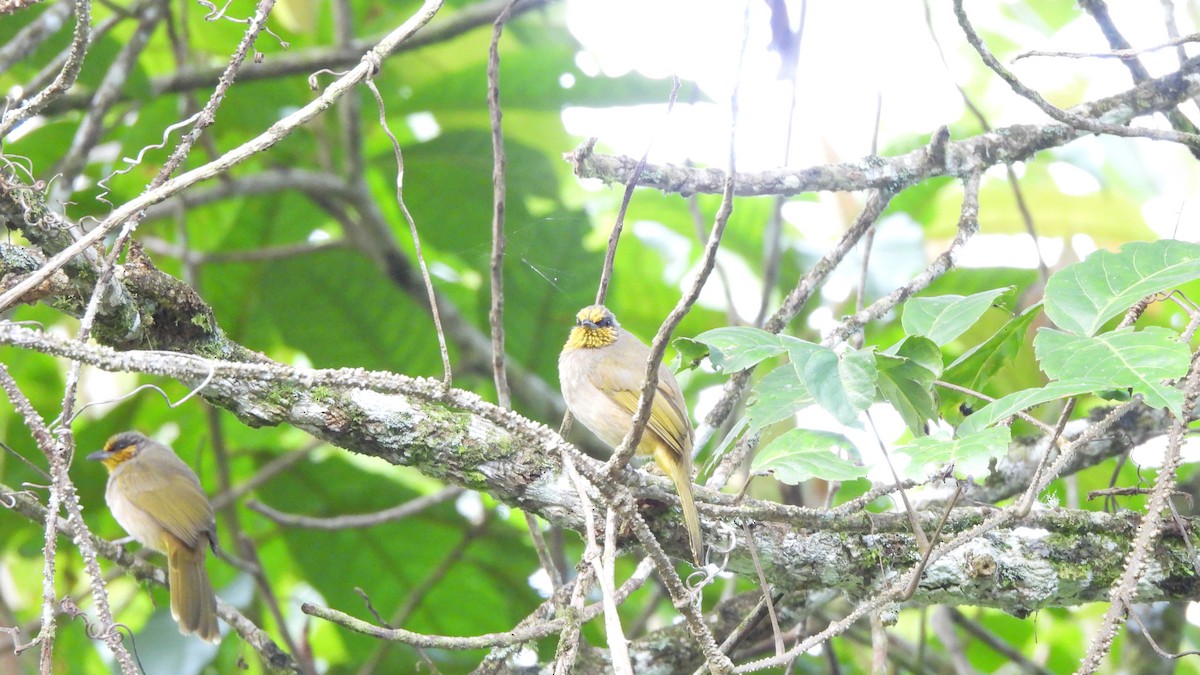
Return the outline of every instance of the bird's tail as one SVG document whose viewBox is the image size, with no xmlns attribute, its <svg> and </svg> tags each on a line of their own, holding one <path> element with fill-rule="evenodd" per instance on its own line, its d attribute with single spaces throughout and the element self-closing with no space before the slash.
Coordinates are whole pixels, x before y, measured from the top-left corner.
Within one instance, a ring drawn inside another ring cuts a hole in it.
<svg viewBox="0 0 1200 675">
<path fill-rule="evenodd" d="M 693 557 L 697 565 L 703 565 L 702 552 L 703 548 L 701 530 L 693 496 L 690 458 L 681 457 L 669 448 L 659 446 L 654 453 L 656 464 L 674 481 L 681 503 L 683 515 Z"/>
<path fill-rule="evenodd" d="M 215 595 L 205 565 L 205 551 L 202 540 L 195 550 L 176 540 L 170 540 L 168 544 L 168 566 L 171 608 L 172 614 L 184 634 L 193 633 L 206 641 L 217 642 L 220 636 L 217 624 Z"/>
</svg>

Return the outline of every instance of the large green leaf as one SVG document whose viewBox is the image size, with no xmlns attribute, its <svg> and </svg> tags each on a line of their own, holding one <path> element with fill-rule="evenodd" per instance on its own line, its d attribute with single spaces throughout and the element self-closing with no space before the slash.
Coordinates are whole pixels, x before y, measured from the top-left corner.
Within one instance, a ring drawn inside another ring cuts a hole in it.
<svg viewBox="0 0 1200 675">
<path fill-rule="evenodd" d="M 805 387 L 817 403 L 841 423 L 849 426 L 860 427 L 859 415 L 873 403 L 876 382 L 878 376 L 873 352 L 869 350 L 852 350 L 840 356 L 831 349 L 784 335 L 782 342 L 787 348 L 792 364 Z"/>
<path fill-rule="evenodd" d="M 1092 379 L 1107 382 L 1107 388 L 1130 388 L 1144 397 L 1147 404 L 1155 408 L 1166 407 L 1179 415 L 1184 397 L 1180 390 L 1162 384 L 1162 380 L 1182 377 L 1187 372 L 1191 352 L 1175 332 L 1161 327 L 1151 327 L 1135 332 L 1131 326 L 1122 329 L 1092 337 L 1085 337 L 1047 328 L 1040 329 L 1034 340 L 1035 351 L 1044 371 L 1055 380 Z"/>
<path fill-rule="evenodd" d="M 747 415 L 750 420 L 749 430 L 751 433 L 792 416 L 804 407 L 811 405 L 814 401 L 792 364 L 784 364 L 775 368 L 756 384 L 753 390 L 754 396 L 747 410 Z"/>
<path fill-rule="evenodd" d="M 831 432 L 802 429 L 792 429 L 775 439 L 757 453 L 751 468 L 754 472 L 771 472 L 782 482 L 794 485 L 813 478 L 837 481 L 844 481 L 865 476 L 868 469 L 839 456 L 838 452 L 858 454 L 854 444 L 843 435 Z"/>
<path fill-rule="evenodd" d="M 904 306 L 902 324 L 909 335 L 919 335 L 927 337 L 939 346 L 949 343 L 966 331 L 988 310 L 1001 295 L 1011 292 L 1013 288 L 1009 287 L 986 291 L 968 296 L 948 295 L 932 297 L 911 298 Z"/>
<path fill-rule="evenodd" d="M 904 472 L 907 477 L 923 477 L 936 467 L 954 461 L 956 474 L 962 476 L 982 477 L 987 471 L 989 460 L 1006 452 L 1011 441 L 1011 433 L 1008 427 L 1001 426 L 979 430 L 953 439 L 937 436 L 927 436 L 915 439 L 909 444 L 897 449 L 912 458 Z"/>
<path fill-rule="evenodd" d="M 945 381 L 976 391 L 981 391 L 985 382 L 1014 358 L 1024 341 L 1025 332 L 1041 311 L 1041 304 L 1035 304 L 1007 322 L 985 341 L 965 353 L 948 366 L 942 376 Z M 967 396 L 954 390 L 945 389 L 941 394 L 943 414 L 950 408 L 956 408 Z"/>
<path fill-rule="evenodd" d="M 306 354 L 313 364 L 319 367 L 355 366 L 399 372 L 411 375 L 439 376 L 441 370 L 436 333 L 428 313 L 411 298 L 382 277 L 363 256 L 350 251 L 330 250 L 317 255 L 271 262 L 260 281 L 259 301 L 253 321 L 275 328 L 284 344 Z"/>
<path fill-rule="evenodd" d="M 914 436 L 924 436 L 927 421 L 937 418 L 934 394 L 932 390 L 934 380 L 940 372 L 942 364 L 940 351 L 937 345 L 927 338 L 919 337 L 908 337 L 899 345 L 895 354 L 876 354 L 878 369 L 878 387 L 883 396 L 899 413 Z"/>
<path fill-rule="evenodd" d="M 995 401 L 968 416 L 958 428 L 958 434 L 963 437 L 971 435 L 1015 414 L 1037 405 L 1058 399 L 1103 391 L 1112 387 L 1108 381 L 1100 379 L 1080 379 L 1052 382 L 1042 387 L 1014 392 Z"/>
<path fill-rule="evenodd" d="M 694 339 L 709 346 L 710 350 L 710 360 L 719 371 L 733 373 L 755 365 L 763 360 L 783 353 L 786 349 L 780 341 L 780 337 L 760 329 L 749 327 L 725 327 L 711 330 L 697 335 Z"/>
<path fill-rule="evenodd" d="M 1063 330 L 1086 336 L 1094 335 L 1110 319 L 1122 313 L 1144 297 L 1171 289 L 1200 277 L 1200 245 L 1174 240 L 1126 243 L 1119 252 L 1097 251 L 1081 262 L 1065 267 L 1054 275 L 1047 284 L 1044 303 L 1047 316 Z"/>
</svg>

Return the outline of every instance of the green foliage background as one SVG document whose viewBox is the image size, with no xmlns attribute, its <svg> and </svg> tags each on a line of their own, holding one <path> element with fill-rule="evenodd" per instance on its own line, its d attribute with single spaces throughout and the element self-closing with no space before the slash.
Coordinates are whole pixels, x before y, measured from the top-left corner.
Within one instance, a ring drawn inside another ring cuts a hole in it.
<svg viewBox="0 0 1200 675">
<path fill-rule="evenodd" d="M 563 7 L 553 4 L 517 18 L 501 40 L 501 85 L 508 166 L 506 325 L 511 358 L 556 388 L 556 357 L 575 310 L 593 300 L 605 240 L 620 199 L 620 188 L 583 189 L 560 156 L 581 142 L 563 130 L 560 113 L 567 105 L 600 108 L 664 103 L 671 83 L 631 74 L 615 78 L 587 76 L 575 65 L 577 46 L 563 24 Z M 487 331 L 492 163 L 485 79 L 488 28 L 390 58 L 376 79 L 405 155 L 404 190 L 439 292 L 480 330 Z M 206 264 L 193 282 L 231 339 L 281 362 L 327 367 L 350 366 L 440 378 L 441 366 L 433 325 L 419 297 L 394 284 L 363 252 L 347 246 L 279 260 Z M 378 656 L 374 673 L 415 672 L 428 659 L 441 672 L 468 672 L 484 654 L 388 646 L 301 615 L 298 602 L 308 599 L 367 617 L 359 588 L 386 619 L 428 580 L 472 528 L 470 519 L 450 501 L 403 521 L 361 530 L 326 532 L 281 527 L 239 504 L 238 516 L 245 535 L 255 540 L 292 632 L 304 638 L 327 672 L 351 673 Z M 411 631 L 463 636 L 510 629 L 541 601 L 528 579 L 538 566 L 521 516 L 483 495 L 487 523 L 402 623 Z M 1026 166 L 1021 183 L 1045 237 L 1087 232 L 1101 248 L 1155 237 L 1139 216 L 1142 202 L 1155 193 L 1155 177 L 1127 164 L 1092 162 L 1069 146 L 1044 153 Z M 225 254 L 345 235 L 338 221 L 299 191 L 225 199 L 140 226 L 139 237 L 179 244 L 204 254 Z M 630 204 L 631 219 L 657 222 L 676 235 L 672 251 L 628 228 L 618 252 L 609 303 L 629 330 L 648 338 L 679 297 L 682 274 L 702 253 L 686 200 L 642 189 Z M 320 516 L 374 512 L 440 489 L 437 480 L 323 446 L 248 495 L 281 511 Z M 139 383 L 154 383 L 176 400 L 188 392 L 178 382 L 85 370 L 82 402 L 99 402 L 72 424 L 80 451 L 99 448 L 108 436 L 131 427 L 165 438 L 215 494 L 220 480 L 210 452 L 207 404 L 196 400 L 173 410 L 151 391 L 112 403 Z M 118 168 L 181 117 L 179 97 L 154 94 L 155 82 L 177 71 L 170 45 L 161 29 L 137 63 L 103 134 L 117 151 L 90 162 L 69 214 L 77 220 L 107 214 L 96 180 Z M 166 593 L 119 576 L 109 586 L 118 616 L 136 635 L 136 649 L 149 673 L 261 671 L 252 650 L 229 638 L 214 652 L 178 635 L 168 616 Z M 994 610 L 965 610 L 1023 653 L 1049 651 L 1046 668 L 1059 673 L 1075 667 L 1102 607 L 1090 606 L 1020 620 Z M 219 151 L 241 143 L 314 96 L 303 75 L 236 83 L 208 133 Z M 0 623 L 28 625 L 40 614 L 41 528 L 0 508 L 0 582 L 13 602 Z M 1036 271 L 1000 266 L 950 271 L 924 295 L 965 294 L 1012 286 L 1008 299 L 943 349 L 948 363 L 987 338 L 1012 316 L 1015 298 L 1040 295 Z M 924 265 L 922 246 L 937 251 L 953 234 L 962 190 L 956 182 L 937 179 L 898 195 L 886 214 L 919 225 L 923 240 L 895 255 L 913 269 Z M 338 172 L 344 157 L 335 115 L 328 115 L 235 169 L 234 178 L 280 168 Z M 280 456 L 309 447 L 311 438 L 294 428 L 247 428 L 226 412 L 217 412 L 237 485 Z M 366 182 L 406 254 L 413 245 L 394 200 L 396 166 L 369 92 L 359 89 Z M 78 109 L 54 112 L 43 125 L 4 145 L 5 154 L 25 157 L 39 178 L 51 180 L 83 114 Z M 49 357 L 0 346 L 2 360 L 48 420 L 58 415 L 66 365 Z M 239 23 L 205 21 L 199 7 L 178 3 L 191 43 L 190 66 L 222 64 L 242 33 Z M 767 200 L 739 199 L 722 247 L 760 274 Z M 296 52 L 334 45 L 332 21 L 323 3 L 280 3 L 293 20 L 276 27 Z M 112 668 L 101 645 L 87 640 L 78 622 L 62 620 L 57 645 L 58 672 L 105 673 Z M 1030 334 L 979 390 L 996 397 L 1045 383 L 1033 360 Z M 72 469 L 90 527 L 110 539 L 123 534 L 103 507 L 103 468 L 77 460 Z M 276 634 L 279 630 L 244 574 L 210 559 L 209 570 L 223 595 Z M 1011 235 L 1025 230 L 1004 180 L 988 180 L 982 194 L 985 233 Z M 417 3 L 352 2 L 360 36 L 375 35 L 406 20 Z M 1040 35 L 1050 37 L 1077 15 L 1069 3 L 1033 3 L 1004 9 Z M 786 229 L 778 299 L 822 251 L 794 229 Z M 129 33 L 126 23 L 94 44 L 76 88 L 92 92 Z M 174 143 L 109 182 L 114 205 L 139 195 Z M 1093 174 L 1105 187 L 1093 195 L 1064 197 L 1046 169 L 1052 162 L 1068 162 Z M 1151 473 L 1110 461 L 1072 479 L 1072 492 L 1106 487 L 1115 469 L 1121 485 L 1142 484 Z M 70 39 L 66 31 L 0 76 L 3 89 L 26 82 Z M 0 436 L 22 456 L 42 462 L 21 419 L 9 406 L 0 406 Z M 87 588 L 77 553 L 61 545 L 58 590 L 83 596 Z M 697 306 L 676 333 L 691 337 L 729 324 L 722 308 Z M 0 453 L 0 481 L 12 486 L 45 481 L 9 452 Z M 44 306 L 20 308 L 14 317 L 73 333 L 77 323 Z M 869 326 L 865 344 L 883 349 L 905 335 L 898 316 Z M 455 385 L 495 398 L 486 364 L 456 372 Z M 0 20 L 0 45 L 49 6 L 45 3 Z M 1001 669 L 1005 658 L 975 641 L 966 653 L 980 672 Z M 683 378 L 690 403 L 724 377 L 701 369 Z M 869 653 L 835 640 L 847 672 L 868 672 Z M 872 265 L 866 301 L 890 290 L 886 268 Z M 895 633 L 918 641 L 923 613 L 904 612 Z M 965 87 L 984 100 L 995 80 L 979 67 Z M 437 121 L 437 136 L 421 140 L 409 122 L 417 114 Z M 808 321 L 816 301 L 791 324 L 790 334 L 816 340 Z M 191 274 L 177 257 L 151 255 L 163 270 L 184 278 Z M 955 139 L 982 131 L 967 113 L 949 126 Z M 1172 326 L 1180 313 L 1161 304 L 1150 309 L 1150 321 Z M 755 496 L 782 499 L 787 489 L 772 481 L 758 481 Z M 268 64 L 287 52 L 265 35 L 257 43 Z M 0 666 L 35 672 L 36 649 Z M 642 593 L 622 608 L 631 620 L 654 601 Z M 912 149 L 926 139 L 900 139 L 884 146 L 884 155 Z M 718 200 L 701 196 L 697 206 L 711 224 Z M 861 494 L 868 486 L 861 480 L 846 485 L 839 502 Z M 824 301 L 835 317 L 854 310 L 849 301 Z M 575 534 L 567 532 L 567 556 L 577 559 L 581 548 Z M 687 261 L 674 277 L 662 273 L 673 256 Z M 253 6 L 237 0 L 228 13 L 247 16 Z M 667 602 L 654 615 L 660 624 L 675 616 Z M 189 167 L 210 159 L 202 145 L 193 152 Z M 1010 36 L 992 34 L 993 47 L 1003 53 Z M 817 669 L 823 658 L 806 655 L 803 670 Z M 471 3 L 451 1 L 442 13 L 448 16 Z M 589 625 L 587 637 L 602 645 L 601 629 Z M 554 653 L 550 639 L 539 646 L 543 661 Z M 771 438 L 788 432 L 787 424 L 767 428 Z M 95 4 L 97 22 L 113 10 Z M 1184 649 L 1198 639 L 1189 625 Z M 1188 660 L 1176 672 L 1198 671 Z"/>
</svg>

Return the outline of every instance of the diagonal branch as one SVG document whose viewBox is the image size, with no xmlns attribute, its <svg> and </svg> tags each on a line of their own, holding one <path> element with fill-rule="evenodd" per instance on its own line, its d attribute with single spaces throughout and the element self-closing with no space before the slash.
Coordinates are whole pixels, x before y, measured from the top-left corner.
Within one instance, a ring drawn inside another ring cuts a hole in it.
<svg viewBox="0 0 1200 675">
<path fill-rule="evenodd" d="M 892 157 L 868 156 L 854 161 L 797 169 L 783 168 L 757 172 L 741 172 L 736 175 L 737 196 L 770 195 L 792 195 L 821 191 L 855 191 L 873 189 L 896 191 L 941 175 L 963 178 L 992 166 L 1023 161 L 1048 148 L 1058 147 L 1095 132 L 1090 128 L 1080 128 L 1064 123 L 1013 125 L 944 145 L 944 157 L 927 147 Z M 1126 92 L 1067 109 L 1072 119 L 1090 120 L 1107 134 L 1136 118 L 1171 109 L 1200 94 L 1200 56 L 1185 62 L 1177 72 L 1145 82 Z M 669 164 L 647 165 L 637 184 L 687 196 L 695 193 L 720 194 L 724 187 L 725 171 L 715 168 L 693 168 Z M 638 164 L 636 158 L 594 153 L 587 142 L 564 156 L 580 178 L 598 178 L 610 183 L 625 184 Z"/>
<path fill-rule="evenodd" d="M 93 229 L 56 255 L 42 267 L 0 295 L 0 311 L 14 304 L 80 253 L 88 249 L 142 210 L 197 183 L 220 175 L 249 158 L 271 147 L 330 107 L 336 100 L 372 74 L 375 66 L 431 19 L 441 6 L 441 0 L 427 0 L 417 12 L 401 26 L 391 32 L 368 52 L 355 67 L 329 85 L 316 99 L 272 125 L 268 130 L 212 161 L 167 181 L 159 187 L 145 192 L 117 208 Z"/>
</svg>

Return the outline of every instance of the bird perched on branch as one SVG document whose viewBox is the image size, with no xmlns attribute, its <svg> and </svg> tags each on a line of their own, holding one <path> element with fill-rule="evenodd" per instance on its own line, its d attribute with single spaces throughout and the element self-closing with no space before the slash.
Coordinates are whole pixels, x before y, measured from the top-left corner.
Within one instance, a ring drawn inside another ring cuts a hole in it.
<svg viewBox="0 0 1200 675">
<path fill-rule="evenodd" d="M 171 611 L 183 634 L 193 634 L 212 642 L 219 641 L 215 595 L 205 566 L 206 548 L 216 544 L 214 512 L 195 473 L 168 447 L 136 432 L 124 432 L 109 439 L 102 450 L 88 455 L 88 459 L 102 461 L 109 473 L 106 491 L 106 501 L 114 517 L 126 532 L 143 545 L 167 555 Z"/>
<path fill-rule="evenodd" d="M 630 430 L 639 401 L 649 350 L 643 342 L 620 326 L 612 313 L 601 304 L 582 308 L 576 315 L 576 323 L 559 357 L 560 384 L 565 401 L 572 415 L 610 447 L 617 448 Z M 692 553 L 697 564 L 702 564 L 702 537 L 692 491 L 692 463 L 693 431 L 681 390 L 673 374 L 666 367 L 659 365 L 657 386 L 648 423 L 637 448 L 637 453 L 652 456 L 660 469 L 673 480 L 679 495 Z"/>
</svg>

